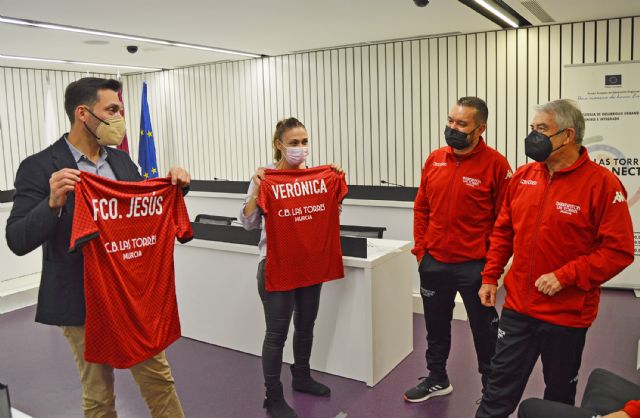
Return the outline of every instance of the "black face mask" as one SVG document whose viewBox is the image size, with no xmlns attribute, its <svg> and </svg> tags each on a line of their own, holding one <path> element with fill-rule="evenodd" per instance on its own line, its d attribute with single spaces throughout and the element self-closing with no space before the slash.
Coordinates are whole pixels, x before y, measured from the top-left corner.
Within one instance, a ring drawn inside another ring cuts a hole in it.
<svg viewBox="0 0 640 418">
<path fill-rule="evenodd" d="M 550 138 L 567 130 L 563 129 L 550 136 L 548 136 L 536 131 L 531 131 L 529 135 L 525 139 L 525 154 L 530 158 L 538 162 L 542 162 L 548 159 L 551 154 L 564 146 L 565 143 L 554 149 Z"/>
<path fill-rule="evenodd" d="M 473 133 L 478 127 L 467 133 L 459 131 L 448 126 L 446 126 L 445 129 L 444 134 L 447 144 L 455 149 L 460 150 L 467 148 L 471 144 L 467 141 L 467 137 Z"/>
</svg>

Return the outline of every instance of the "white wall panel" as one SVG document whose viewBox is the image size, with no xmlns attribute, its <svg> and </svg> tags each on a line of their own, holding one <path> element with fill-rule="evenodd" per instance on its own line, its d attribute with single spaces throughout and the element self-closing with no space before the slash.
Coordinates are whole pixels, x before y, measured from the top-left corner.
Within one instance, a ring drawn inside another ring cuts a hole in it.
<svg viewBox="0 0 640 418">
<path fill-rule="evenodd" d="M 203 65 L 155 73 L 123 77 L 123 92 L 132 158 L 137 161 L 142 82 L 146 80 L 158 161 L 162 174 L 175 165 L 185 166 L 196 179 L 246 180 L 256 168 L 272 160 L 271 140 L 276 122 L 284 117 L 296 116 L 307 126 L 311 140 L 311 160 L 314 165 L 336 162 L 342 164 L 351 184 L 379 185 L 382 180 L 409 186 L 418 186 L 421 167 L 428 153 L 445 144 L 442 135 L 449 109 L 458 96 L 477 95 L 487 100 L 490 115 L 486 135 L 488 144 L 505 154 L 514 168 L 526 162 L 522 144 L 534 106 L 559 97 L 562 86 L 562 66 L 572 63 L 611 62 L 640 58 L 640 17 L 623 18 L 342 48 L 242 61 Z M 68 83 L 85 75 L 78 72 L 52 71 L 1 67 L 0 75 L 0 189 L 10 189 L 20 161 L 56 138 L 44 138 L 46 89 L 51 88 L 56 107 L 54 115 L 63 131 L 68 130 L 69 124 L 63 108 L 64 90 Z"/>
<path fill-rule="evenodd" d="M 69 123 L 63 106 L 65 89 L 68 84 L 86 75 L 86 73 L 4 67 L 0 67 L 0 190 L 12 189 L 15 176 L 20 163 L 28 156 L 40 151 L 58 138 L 45 138 L 45 100 L 47 88 L 51 90 L 54 106 L 52 117 L 56 120 L 61 130 L 60 135 L 69 129 Z M 106 74 L 95 74 L 91 76 L 106 77 Z"/>
</svg>

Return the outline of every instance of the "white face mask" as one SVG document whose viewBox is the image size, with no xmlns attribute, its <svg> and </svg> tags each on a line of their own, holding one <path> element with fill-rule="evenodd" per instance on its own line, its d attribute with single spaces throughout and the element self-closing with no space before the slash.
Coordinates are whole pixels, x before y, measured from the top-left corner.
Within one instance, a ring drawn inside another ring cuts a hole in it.
<svg viewBox="0 0 640 418">
<path fill-rule="evenodd" d="M 285 158 L 288 163 L 293 166 L 298 166 L 304 163 L 309 154 L 309 149 L 308 145 L 303 147 L 285 147 L 286 151 L 285 154 Z"/>
</svg>

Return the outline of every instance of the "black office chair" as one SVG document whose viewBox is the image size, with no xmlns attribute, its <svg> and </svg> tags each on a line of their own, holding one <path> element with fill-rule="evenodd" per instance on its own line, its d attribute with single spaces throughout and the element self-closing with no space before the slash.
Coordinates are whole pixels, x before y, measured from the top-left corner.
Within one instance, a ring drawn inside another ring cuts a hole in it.
<svg viewBox="0 0 640 418">
<path fill-rule="evenodd" d="M 340 225 L 340 236 L 353 236 L 369 238 L 383 238 L 383 233 L 388 228 L 384 227 L 361 226 L 357 225 Z"/>
<path fill-rule="evenodd" d="M 195 219 L 195 223 L 211 224 L 218 225 L 231 225 L 236 219 L 235 217 L 231 217 L 212 215 L 202 214 L 198 214 Z"/>
<path fill-rule="evenodd" d="M 11 405 L 10 401 L 9 396 L 8 386 L 4 385 L 5 384 L 0 383 L 0 418 L 11 418 L 12 415 L 11 410 Z"/>
<path fill-rule="evenodd" d="M 0 203 L 4 203 L 11 202 L 15 193 L 15 189 L 10 189 L 12 190 L 8 190 L 4 191 L 0 190 Z"/>
</svg>

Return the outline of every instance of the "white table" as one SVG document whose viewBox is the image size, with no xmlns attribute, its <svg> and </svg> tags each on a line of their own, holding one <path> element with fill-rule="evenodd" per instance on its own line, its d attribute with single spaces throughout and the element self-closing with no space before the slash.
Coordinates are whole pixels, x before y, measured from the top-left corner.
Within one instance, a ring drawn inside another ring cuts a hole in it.
<svg viewBox="0 0 640 418">
<path fill-rule="evenodd" d="M 403 241 L 369 239 L 368 244 L 368 257 L 364 259 L 344 257 L 345 278 L 323 284 L 319 315 L 316 322 L 311 367 L 317 370 L 365 382 L 369 386 L 375 385 L 413 350 L 411 271 L 416 265 L 410 252 L 411 243 Z M 257 290 L 256 274 L 258 261 L 258 248 L 253 246 L 201 240 L 194 240 L 184 245 L 176 244 L 175 252 L 176 286 L 183 336 L 259 356 L 265 329 L 264 316 Z M 293 329 L 292 324 L 285 348 L 284 361 L 292 362 L 291 342 Z"/>
<path fill-rule="evenodd" d="M 12 416 L 12 418 L 32 418 L 32 417 L 20 411 L 13 408 L 11 408 Z"/>
<path fill-rule="evenodd" d="M 346 198 L 343 203 L 343 208 L 340 218 L 341 224 L 350 225 L 383 226 L 387 228 L 383 236 L 388 239 L 408 241 L 413 241 L 413 202 L 401 201 L 371 200 L 350 199 Z M 192 222 L 198 214 L 205 214 L 238 217 L 245 195 L 240 193 L 226 193 L 195 191 L 190 191 L 185 198 L 185 202 Z M 414 268 L 406 271 L 411 281 L 413 296 L 413 310 L 417 313 L 423 313 L 420 291 L 420 282 L 416 264 L 414 260 Z M 454 319 L 466 320 L 467 316 L 461 297 L 458 293 L 455 300 Z"/>
<path fill-rule="evenodd" d="M 0 226 L 2 233 L 2 239 L 0 239 L 0 265 L 2 265 L 2 269 L 0 269 L 0 282 L 35 273 L 39 273 L 41 269 L 41 252 L 40 248 L 23 257 L 19 257 L 12 253 L 7 244 L 5 237 L 6 222 L 9 217 L 13 203 L 0 203 Z"/>
<path fill-rule="evenodd" d="M 4 237 L 6 225 L 12 206 L 12 202 L 7 203 L 0 203 L 0 229 L 2 233 L 0 240 L 0 282 L 0 313 L 3 313 L 35 304 L 37 299 L 37 294 L 39 285 L 42 260 L 42 252 L 40 247 L 25 256 L 19 257 L 11 252 Z"/>
<path fill-rule="evenodd" d="M 351 225 L 383 226 L 387 228 L 384 234 L 386 239 L 404 240 L 411 241 L 413 237 L 413 202 L 399 201 L 350 199 L 343 200 L 343 208 L 340 218 L 342 224 Z M 185 196 L 185 202 L 192 222 L 198 214 L 206 214 L 238 217 L 245 195 L 240 193 L 227 193 L 191 191 Z"/>
</svg>

